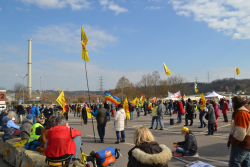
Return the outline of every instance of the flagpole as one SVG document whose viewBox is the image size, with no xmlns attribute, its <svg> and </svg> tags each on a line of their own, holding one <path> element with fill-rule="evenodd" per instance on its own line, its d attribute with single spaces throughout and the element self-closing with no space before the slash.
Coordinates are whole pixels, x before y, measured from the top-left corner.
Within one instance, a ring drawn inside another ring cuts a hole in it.
<svg viewBox="0 0 250 167">
<path fill-rule="evenodd" d="M 88 79 L 87 72 L 86 63 L 86 59 L 85 61 L 85 66 L 86 76 L 87 84 L 88 92 L 89 102 L 89 106 L 90 104 L 90 95 L 89 90 Z M 93 120 L 93 116 L 92 119 L 92 124 L 94 136 L 95 143 L 96 142 L 95 133 Z M 88 111 L 87 110 L 87 112 L 88 112 Z"/>
<path fill-rule="evenodd" d="M 235 78 L 235 71 L 234 73 L 234 83 L 235 89 L 235 93 L 236 95 L 236 91 Z"/>
</svg>

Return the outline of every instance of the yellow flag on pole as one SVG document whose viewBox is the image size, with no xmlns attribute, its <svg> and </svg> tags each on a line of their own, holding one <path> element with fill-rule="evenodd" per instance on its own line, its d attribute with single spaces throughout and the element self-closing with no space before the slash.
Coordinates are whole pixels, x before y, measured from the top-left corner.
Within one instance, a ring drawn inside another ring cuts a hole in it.
<svg viewBox="0 0 250 167">
<path fill-rule="evenodd" d="M 65 113 L 65 108 L 64 108 L 65 106 L 65 102 L 64 91 L 62 92 L 61 93 L 57 99 L 56 100 L 62 108 L 63 109 L 62 114 Z"/>
<path fill-rule="evenodd" d="M 200 109 L 203 110 L 204 110 L 204 109 L 206 106 L 206 100 L 202 92 L 201 99 L 201 104 Z"/>
<path fill-rule="evenodd" d="M 194 83 L 195 87 L 195 91 L 197 94 L 198 90 L 197 87 L 197 83 Z"/>
<path fill-rule="evenodd" d="M 144 104 L 143 95 L 140 99 L 141 104 L 143 107 Z"/>
<path fill-rule="evenodd" d="M 86 45 L 87 45 L 88 41 L 87 35 L 86 34 L 83 28 L 82 27 L 81 25 L 81 39 L 82 43 L 81 41 L 82 47 L 82 59 L 88 62 L 89 62 L 89 58 Z"/>
<path fill-rule="evenodd" d="M 215 101 L 217 102 L 217 98 L 214 96 Z"/>
<path fill-rule="evenodd" d="M 61 94 L 61 91 L 58 87 L 59 95 Z"/>
<path fill-rule="evenodd" d="M 236 66 L 235 71 L 238 76 L 240 73 L 240 71 L 238 67 L 237 68 Z"/>
<path fill-rule="evenodd" d="M 166 75 L 171 75 L 171 72 L 168 68 L 164 62 L 163 61 L 164 68 Z"/>
<path fill-rule="evenodd" d="M 123 107 L 125 111 L 126 115 L 127 118 L 130 119 L 130 114 L 128 106 L 128 103 L 127 96 L 124 101 Z"/>
</svg>

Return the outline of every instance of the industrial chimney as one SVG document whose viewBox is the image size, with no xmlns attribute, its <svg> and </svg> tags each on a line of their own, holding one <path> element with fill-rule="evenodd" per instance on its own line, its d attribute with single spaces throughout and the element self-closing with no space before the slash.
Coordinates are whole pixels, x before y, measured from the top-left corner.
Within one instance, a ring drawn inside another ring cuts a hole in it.
<svg viewBox="0 0 250 167">
<path fill-rule="evenodd" d="M 30 98 L 32 94 L 31 76 L 31 41 L 33 40 L 29 39 L 28 40 L 28 91 Z"/>
</svg>

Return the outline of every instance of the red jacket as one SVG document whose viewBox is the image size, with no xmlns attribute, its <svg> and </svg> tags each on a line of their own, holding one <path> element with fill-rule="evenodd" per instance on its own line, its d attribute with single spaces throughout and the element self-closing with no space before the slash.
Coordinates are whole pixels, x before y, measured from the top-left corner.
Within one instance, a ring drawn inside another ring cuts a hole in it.
<svg viewBox="0 0 250 167">
<path fill-rule="evenodd" d="M 223 105 L 222 109 L 222 113 L 228 114 L 227 113 L 227 112 L 229 108 L 229 105 L 226 101 Z"/>
<path fill-rule="evenodd" d="M 69 106 L 67 104 L 65 107 L 65 111 L 68 112 L 69 112 Z"/>
<path fill-rule="evenodd" d="M 178 115 L 184 114 L 185 113 L 182 102 L 180 102 L 182 101 L 178 102 Z"/>
<path fill-rule="evenodd" d="M 47 157 L 58 157 L 62 156 L 66 154 L 70 154 L 74 155 L 76 151 L 76 146 L 73 140 L 71 139 L 77 136 L 81 136 L 81 131 L 80 133 L 77 129 L 71 128 L 71 134 L 70 133 L 70 128 L 67 127 L 62 125 L 58 125 L 54 127 L 53 127 L 48 130 L 48 136 L 47 147 L 44 153 Z M 71 135 L 72 134 L 72 137 Z"/>
</svg>

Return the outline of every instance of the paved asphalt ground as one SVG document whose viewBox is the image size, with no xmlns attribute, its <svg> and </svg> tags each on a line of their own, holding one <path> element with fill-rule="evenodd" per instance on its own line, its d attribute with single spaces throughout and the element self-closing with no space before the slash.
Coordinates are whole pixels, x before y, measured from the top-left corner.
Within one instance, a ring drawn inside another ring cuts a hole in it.
<svg viewBox="0 0 250 167">
<path fill-rule="evenodd" d="M 88 154 L 92 151 L 98 151 L 111 146 L 115 147 L 120 149 L 123 156 L 117 160 L 113 167 L 126 167 L 128 160 L 128 151 L 134 146 L 133 141 L 133 135 L 136 128 L 143 125 L 149 128 L 151 125 L 151 115 L 143 116 L 136 118 L 136 112 L 134 112 L 134 120 L 128 120 L 125 130 L 126 139 L 126 143 L 114 144 L 116 140 L 116 135 L 114 129 L 114 125 L 112 117 L 110 122 L 108 122 L 106 128 L 106 133 L 104 143 L 98 143 L 99 139 L 97 129 L 97 124 L 94 119 L 94 126 L 96 138 L 97 143 L 94 142 L 92 122 L 90 118 L 87 123 L 89 124 L 81 126 L 80 117 L 74 117 L 72 113 L 69 113 L 69 122 L 68 120 L 70 126 L 77 129 L 81 132 L 83 144 L 82 148 L 84 153 Z M 198 160 L 205 162 L 218 167 L 224 167 L 228 166 L 228 164 L 230 153 L 230 149 L 228 149 L 226 145 L 229 132 L 230 124 L 228 123 L 224 123 L 222 113 L 221 116 L 218 120 L 218 131 L 212 136 L 205 136 L 207 133 L 207 128 L 198 128 L 200 125 L 198 118 L 194 119 L 194 123 L 193 126 L 189 126 L 189 128 L 195 135 L 198 142 L 198 152 L 201 158 L 180 158 L 185 161 L 192 162 Z M 156 140 L 160 144 L 166 144 L 172 151 L 176 150 L 172 147 L 174 142 L 183 141 L 184 139 L 180 131 L 184 125 L 169 125 L 170 120 L 169 116 L 164 116 L 164 124 L 165 128 L 163 131 L 159 130 L 151 130 Z M 187 164 L 173 158 L 168 163 L 169 167 L 174 166 L 178 167 L 182 167 Z M 2 158 L 0 158 L 0 167 L 7 167 L 7 164 L 3 163 Z M 175 118 L 175 122 L 178 115 L 173 115 L 171 118 Z M 229 121 L 231 117 L 231 111 L 228 115 Z M 81 157 L 80 152 L 78 157 Z M 154 127 L 157 125 L 155 123 Z"/>
<path fill-rule="evenodd" d="M 126 167 L 128 160 L 128 151 L 134 146 L 133 141 L 133 135 L 136 128 L 143 125 L 149 128 L 151 125 L 151 115 L 143 116 L 136 118 L 136 112 L 134 112 L 134 120 L 128 120 L 125 130 L 126 139 L 126 143 L 114 144 L 116 140 L 116 135 L 114 129 L 114 125 L 112 117 L 111 121 L 107 123 L 105 136 L 104 143 L 94 143 L 92 123 L 91 119 L 88 120 L 88 124 L 81 126 L 80 119 L 76 117 L 73 117 L 73 113 L 69 114 L 69 125 L 81 131 L 82 135 L 82 139 L 84 144 L 82 147 L 84 153 L 88 154 L 92 151 L 98 151 L 110 146 L 120 149 L 123 157 L 119 158 L 113 166 L 116 167 Z M 198 142 L 198 152 L 200 156 L 200 159 L 188 158 L 181 158 L 186 161 L 191 162 L 198 160 L 205 162 L 218 167 L 224 167 L 228 166 L 228 164 L 230 153 L 230 149 L 228 149 L 226 145 L 229 133 L 230 123 L 223 123 L 223 118 L 221 113 L 221 116 L 218 120 L 218 131 L 212 136 L 205 136 L 207 133 L 207 128 L 198 128 L 200 125 L 198 118 L 194 119 L 194 123 L 193 126 L 189 126 L 189 128 L 195 135 Z M 154 136 L 156 141 L 160 144 L 164 144 L 168 146 L 172 151 L 176 150 L 172 147 L 174 142 L 183 141 L 184 139 L 180 131 L 184 124 L 182 125 L 174 124 L 176 125 L 170 125 L 170 117 L 168 116 L 164 116 L 164 122 L 165 130 L 151 130 Z M 184 166 L 187 164 L 173 158 L 168 164 L 171 166 Z M 96 121 L 94 119 L 94 126 L 97 142 L 101 141 L 98 136 L 97 127 Z M 230 111 L 227 118 L 231 118 L 231 113 Z M 177 120 L 177 115 L 173 115 L 171 118 L 176 118 Z M 155 123 L 154 127 L 157 125 Z M 80 158 L 80 154 L 78 157 Z"/>
</svg>

